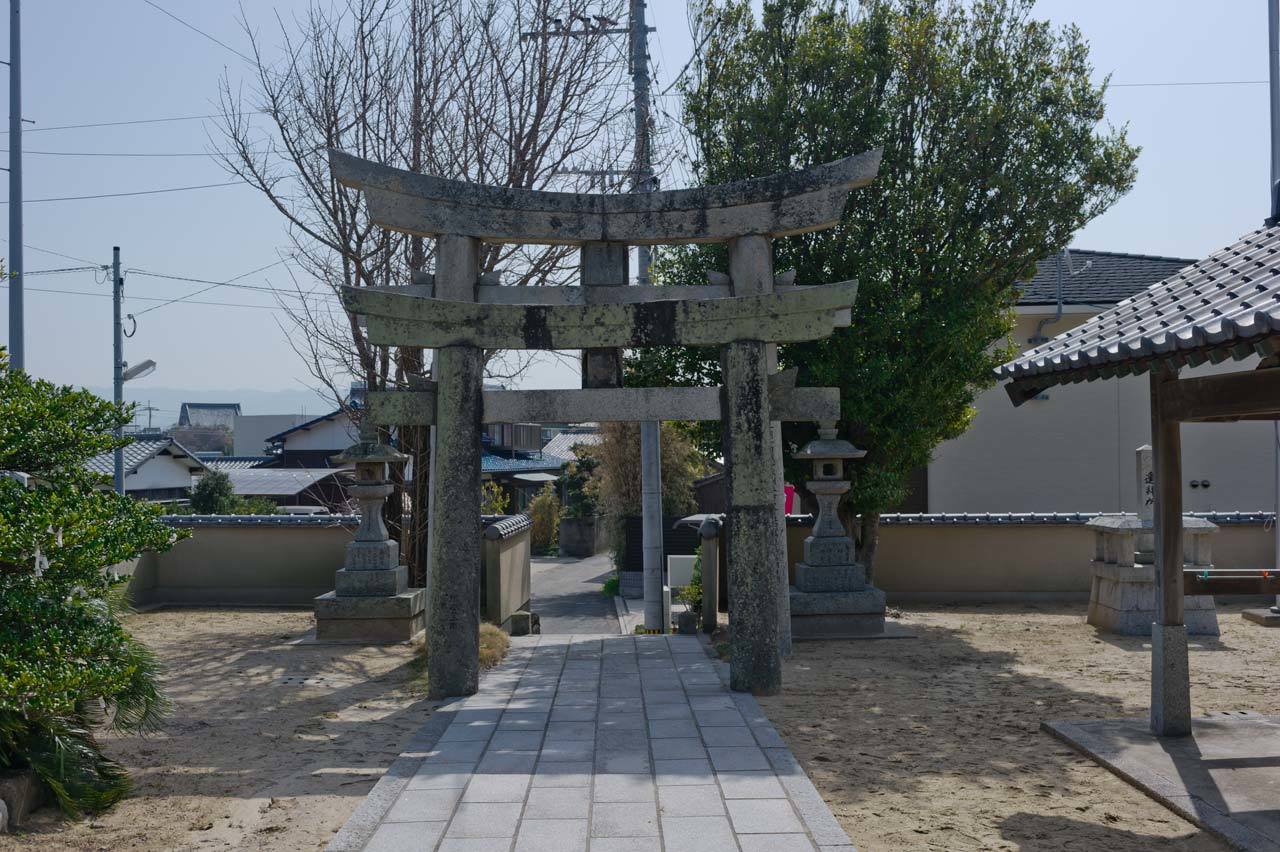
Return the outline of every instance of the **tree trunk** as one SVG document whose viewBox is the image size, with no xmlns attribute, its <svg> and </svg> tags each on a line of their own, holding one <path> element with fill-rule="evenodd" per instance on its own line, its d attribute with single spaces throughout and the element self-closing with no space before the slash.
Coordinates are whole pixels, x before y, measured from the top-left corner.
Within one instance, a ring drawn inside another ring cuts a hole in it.
<svg viewBox="0 0 1280 852">
<path fill-rule="evenodd" d="M 865 566 L 867 584 L 874 584 L 874 562 L 878 542 L 880 519 L 880 513 L 867 511 L 861 515 L 860 533 L 857 548 L 857 559 Z"/>
</svg>

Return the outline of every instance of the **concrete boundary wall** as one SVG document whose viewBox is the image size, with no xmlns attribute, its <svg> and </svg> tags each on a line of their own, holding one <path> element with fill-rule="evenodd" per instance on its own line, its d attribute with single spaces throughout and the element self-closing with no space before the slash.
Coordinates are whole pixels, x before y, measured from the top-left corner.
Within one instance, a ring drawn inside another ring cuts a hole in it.
<svg viewBox="0 0 1280 852">
<path fill-rule="evenodd" d="M 1082 525 L 1086 515 L 1070 516 L 970 516 L 887 515 L 882 523 L 875 567 L 875 584 L 885 590 L 890 602 L 948 602 L 1020 600 L 1087 600 L 1091 583 L 1091 561 L 1094 545 L 1093 532 Z M 1273 531 L 1263 523 L 1271 516 L 1258 513 L 1244 515 L 1222 513 L 1208 518 L 1220 525 L 1212 543 L 1217 568 L 1272 568 L 1275 563 Z M 788 527 L 788 554 L 791 567 L 799 559 L 811 519 L 791 517 Z"/>
<path fill-rule="evenodd" d="M 353 539 L 358 517 L 345 516 L 170 516 L 165 519 L 170 524 L 191 530 L 192 535 L 164 553 L 147 553 L 135 561 L 113 567 L 117 573 L 131 577 L 128 592 L 134 607 L 179 606 L 270 606 L 312 608 L 314 598 L 333 589 L 335 572 L 343 563 L 345 547 Z M 494 564 L 484 566 L 506 611 L 529 601 L 528 525 L 512 517 L 486 516 L 481 519 L 484 529 L 502 531 L 487 540 L 486 558 L 492 557 Z"/>
</svg>

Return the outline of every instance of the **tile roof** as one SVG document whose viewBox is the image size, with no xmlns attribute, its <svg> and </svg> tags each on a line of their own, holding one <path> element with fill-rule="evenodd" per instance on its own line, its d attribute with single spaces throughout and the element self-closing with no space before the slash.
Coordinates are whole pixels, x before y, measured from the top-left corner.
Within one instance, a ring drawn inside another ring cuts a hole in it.
<svg viewBox="0 0 1280 852">
<path fill-rule="evenodd" d="M 1233 244 L 1188 267 L 996 369 L 998 379 L 1011 383 L 1007 388 L 1016 405 L 1053 385 L 1145 372 L 1158 361 L 1177 366 L 1244 358 L 1254 354 L 1270 354 L 1276 346 L 1271 337 L 1280 331 L 1280 226 L 1257 230 Z"/>
<path fill-rule="evenodd" d="M 559 471 L 562 465 L 572 459 L 545 454 L 517 453 L 515 458 L 486 451 L 481 454 L 482 473 L 515 473 L 531 471 Z"/>
<path fill-rule="evenodd" d="M 584 432 L 566 431 L 557 434 L 551 440 L 546 443 L 542 449 L 542 453 L 567 459 L 574 458 L 573 447 L 580 444 L 592 446 L 598 445 L 602 440 L 602 436 L 597 432 Z"/>
<path fill-rule="evenodd" d="M 231 482 L 234 493 L 243 496 L 267 496 L 290 497 L 302 492 L 328 477 L 346 474 L 344 470 L 329 468 L 256 468 L 254 469 L 234 469 L 224 470 Z"/>
<path fill-rule="evenodd" d="M 321 423 L 335 418 L 345 413 L 345 409 L 340 408 L 336 410 L 302 422 L 266 438 L 266 443 L 274 443 L 295 432 L 309 429 Z"/>
<path fill-rule="evenodd" d="M 200 428 L 232 427 L 236 416 L 240 414 L 241 408 L 240 403 L 215 403 L 183 402 L 180 407 L 179 426 L 190 426 Z"/>
<path fill-rule="evenodd" d="M 221 471 L 254 469 L 275 460 L 275 456 L 229 456 L 219 455 L 207 457 L 203 454 L 197 454 L 208 468 Z"/>
<path fill-rule="evenodd" d="M 1057 301 L 1057 278 L 1062 271 L 1063 304 L 1110 305 L 1122 301 L 1175 274 L 1183 268 L 1197 261 L 1190 259 L 1077 249 L 1070 249 L 1070 269 L 1076 274 L 1070 274 L 1060 252 L 1040 261 L 1035 275 L 1021 286 L 1020 305 L 1054 305 Z"/>
<path fill-rule="evenodd" d="M 203 470 L 207 467 L 197 458 L 174 439 L 168 436 L 134 437 L 132 442 L 123 448 L 123 462 L 126 476 L 136 472 L 141 465 L 157 455 L 167 454 L 179 459 L 187 459 L 189 467 L 193 470 Z M 84 464 L 89 470 L 109 476 L 114 475 L 114 453 L 109 452 L 96 455 Z"/>
</svg>

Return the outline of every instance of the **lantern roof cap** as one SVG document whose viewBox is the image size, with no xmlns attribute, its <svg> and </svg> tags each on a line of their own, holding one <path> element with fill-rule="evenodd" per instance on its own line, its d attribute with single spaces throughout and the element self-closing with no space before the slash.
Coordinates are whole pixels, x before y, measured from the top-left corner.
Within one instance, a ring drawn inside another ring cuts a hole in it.
<svg viewBox="0 0 1280 852">
<path fill-rule="evenodd" d="M 864 457 L 867 451 L 859 448 L 849 442 L 837 437 L 834 424 L 823 423 L 818 430 L 819 434 L 817 438 L 809 442 L 798 452 L 794 455 L 794 459 L 807 460 L 838 459 L 856 459 Z"/>
</svg>

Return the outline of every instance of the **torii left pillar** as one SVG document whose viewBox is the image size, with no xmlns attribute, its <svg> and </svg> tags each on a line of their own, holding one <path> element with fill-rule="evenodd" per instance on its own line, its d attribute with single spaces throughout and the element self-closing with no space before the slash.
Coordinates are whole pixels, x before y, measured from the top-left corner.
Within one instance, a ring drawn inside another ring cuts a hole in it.
<svg viewBox="0 0 1280 852">
<path fill-rule="evenodd" d="M 428 695 L 433 699 L 473 694 L 478 690 L 481 557 L 481 432 L 484 353 L 479 347 L 462 345 L 438 348 L 432 370 L 437 390 L 435 465 L 431 485 L 433 510 L 430 519 L 431 578 L 428 587 L 427 617 Z M 436 245 L 435 296 L 455 301 L 475 301 L 479 272 L 479 241 L 469 237 L 442 235 Z"/>
</svg>

